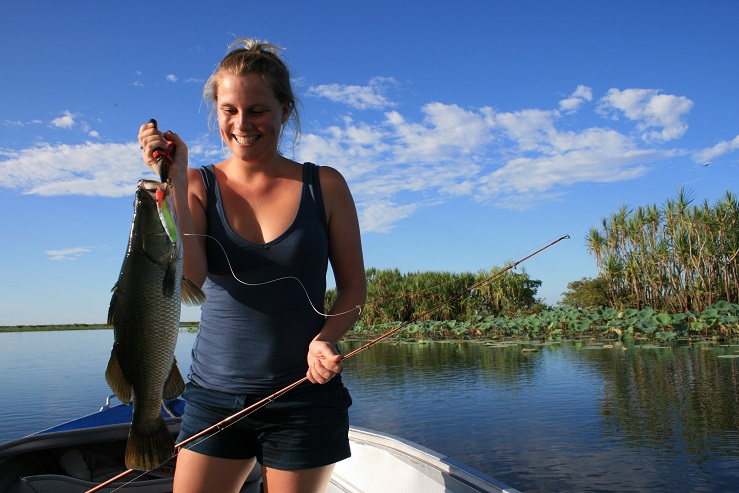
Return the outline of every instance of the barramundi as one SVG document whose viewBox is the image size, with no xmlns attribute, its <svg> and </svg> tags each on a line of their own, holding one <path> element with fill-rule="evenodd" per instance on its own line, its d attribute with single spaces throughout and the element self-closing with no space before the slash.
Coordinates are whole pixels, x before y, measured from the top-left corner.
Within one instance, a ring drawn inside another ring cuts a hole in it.
<svg viewBox="0 0 739 493">
<path fill-rule="evenodd" d="M 182 275 L 183 252 L 169 181 L 165 183 L 149 180 L 139 180 L 135 196 L 134 211 L 127 249 L 118 280 L 114 287 L 108 314 L 108 324 L 114 326 L 114 344 L 105 374 L 108 384 L 122 402 L 128 403 L 133 399 L 133 415 L 125 455 L 126 466 L 131 469 L 150 470 L 159 466 L 174 456 L 174 442 L 162 416 L 161 407 L 162 399 L 173 399 L 184 391 L 184 382 L 177 366 L 174 354 L 180 322 L 181 303 L 195 305 L 204 303 L 205 296 L 198 286 Z"/>
</svg>

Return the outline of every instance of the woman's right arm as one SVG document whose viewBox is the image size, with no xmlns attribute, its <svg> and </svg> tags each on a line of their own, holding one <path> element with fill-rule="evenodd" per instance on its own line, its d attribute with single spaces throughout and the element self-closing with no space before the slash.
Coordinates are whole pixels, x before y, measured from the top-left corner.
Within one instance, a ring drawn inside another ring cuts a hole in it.
<svg viewBox="0 0 739 493">
<path fill-rule="evenodd" d="M 205 248 L 207 228 L 207 221 L 205 210 L 207 199 L 205 188 L 198 169 L 188 168 L 188 150 L 186 144 L 177 134 L 170 132 L 163 134 L 151 122 L 141 126 L 138 137 L 142 150 L 145 164 L 158 174 L 158 164 L 153 156 L 154 150 L 165 148 L 169 140 L 175 147 L 173 162 L 169 170 L 177 221 L 184 252 L 183 274 L 201 288 L 207 275 L 207 263 Z"/>
<path fill-rule="evenodd" d="M 201 288 L 207 276 L 206 240 L 207 226 L 207 219 L 205 211 L 207 201 L 207 197 L 202 178 L 198 169 L 188 168 L 188 190 L 186 196 L 186 202 L 177 203 L 177 195 L 175 195 L 175 207 L 177 211 L 180 231 L 184 250 L 183 274 Z M 180 210 L 185 213 L 180 216 Z M 185 233 L 192 233 L 192 236 Z"/>
</svg>

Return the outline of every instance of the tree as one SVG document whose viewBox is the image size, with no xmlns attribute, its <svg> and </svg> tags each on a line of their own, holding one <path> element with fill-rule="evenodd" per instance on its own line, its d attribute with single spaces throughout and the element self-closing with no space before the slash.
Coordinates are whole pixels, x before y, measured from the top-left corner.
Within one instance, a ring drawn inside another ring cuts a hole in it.
<svg viewBox="0 0 739 493">
<path fill-rule="evenodd" d="M 600 307 L 607 306 L 609 299 L 608 294 L 609 290 L 608 283 L 603 277 L 598 277 L 594 279 L 590 278 L 583 278 L 580 280 L 571 282 L 567 285 L 568 291 L 562 293 L 563 297 L 558 304 L 569 306 L 579 309 L 591 307 Z"/>
<path fill-rule="evenodd" d="M 739 272 L 737 260 L 739 249 L 739 203 L 735 194 L 729 191 L 713 206 L 706 201 L 699 205 L 692 205 L 694 198 L 691 191 L 684 187 L 679 189 L 675 199 L 667 199 L 661 208 L 655 205 L 632 209 L 625 205 L 609 217 L 602 219 L 602 229 L 591 228 L 585 238 L 588 251 L 595 257 L 600 277 L 605 280 L 609 306 L 620 309 L 628 307 L 640 308 L 648 306 L 658 310 L 684 312 L 691 310 L 699 311 L 719 300 L 736 303 L 739 298 Z"/>
</svg>

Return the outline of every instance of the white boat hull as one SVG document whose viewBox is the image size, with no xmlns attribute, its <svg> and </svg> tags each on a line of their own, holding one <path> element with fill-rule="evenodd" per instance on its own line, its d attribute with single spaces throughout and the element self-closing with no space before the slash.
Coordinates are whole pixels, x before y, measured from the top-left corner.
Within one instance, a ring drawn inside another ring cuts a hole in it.
<svg viewBox="0 0 739 493">
<path fill-rule="evenodd" d="M 130 406 L 113 406 L 91 415 L 27 437 L 0 445 L 0 493 L 83 493 L 126 469 L 122 457 L 130 425 Z M 336 464 L 327 493 L 468 493 L 473 492 L 520 493 L 514 489 L 473 469 L 412 442 L 371 430 L 351 428 L 349 434 L 352 456 Z M 137 472 L 99 491 L 104 492 L 119 491 L 123 493 L 167 493 L 172 491 L 172 478 L 175 463 L 172 461 L 159 470 L 150 472 L 137 479 Z M 261 476 L 258 466 L 242 489 L 241 493 L 259 493 Z M 175 437 L 179 430 L 179 418 L 170 418 L 165 421 Z"/>
</svg>

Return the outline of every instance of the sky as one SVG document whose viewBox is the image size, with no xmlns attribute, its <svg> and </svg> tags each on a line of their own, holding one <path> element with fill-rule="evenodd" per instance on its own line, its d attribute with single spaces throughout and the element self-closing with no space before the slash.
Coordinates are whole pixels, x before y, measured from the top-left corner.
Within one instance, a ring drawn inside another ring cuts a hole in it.
<svg viewBox="0 0 739 493">
<path fill-rule="evenodd" d="M 555 305 L 570 282 L 599 274 L 584 237 L 621 206 L 661 205 L 685 186 L 698 202 L 714 203 L 728 190 L 736 193 L 739 174 L 739 2 L 732 0 L 475 1 L 433 2 L 415 0 L 236 2 L 211 6 L 201 2 L 4 1 L 0 19 L 0 210 L 0 326 L 105 322 L 112 286 L 116 282 L 127 245 L 137 180 L 154 177 L 142 163 L 136 138 L 139 126 L 152 118 L 187 141 L 191 166 L 202 166 L 226 158 L 216 130 L 211 130 L 202 97 L 202 86 L 235 39 L 251 36 L 283 46 L 300 102 L 301 136 L 284 140 L 281 151 L 290 158 L 335 167 L 346 177 L 358 208 L 366 266 L 405 271 L 477 272 L 503 266 L 566 234 L 571 237 L 516 267 L 542 283 L 537 296 Z M 182 320 L 198 320 L 198 309 L 184 308 Z"/>
</svg>

